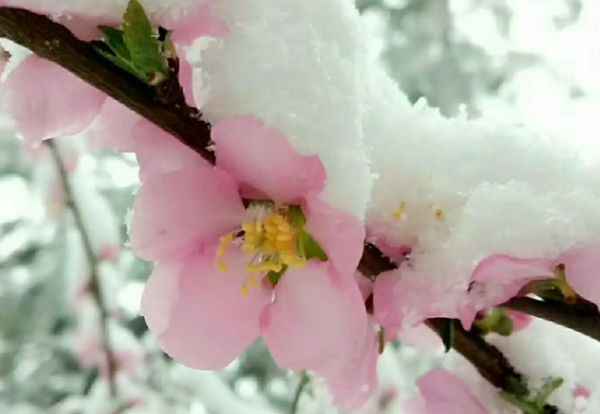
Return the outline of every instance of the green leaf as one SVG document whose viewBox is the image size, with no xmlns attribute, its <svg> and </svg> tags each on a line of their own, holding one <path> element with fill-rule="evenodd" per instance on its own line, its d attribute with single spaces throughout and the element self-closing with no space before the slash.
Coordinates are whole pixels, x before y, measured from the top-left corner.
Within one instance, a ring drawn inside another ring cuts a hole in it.
<svg viewBox="0 0 600 414">
<path fill-rule="evenodd" d="M 97 47 L 96 46 L 96 51 L 108 60 L 117 66 L 126 71 L 134 75 L 143 81 L 147 82 L 146 76 L 142 73 L 139 72 L 136 68 L 131 65 L 131 63 L 118 56 L 109 53 Z"/>
<path fill-rule="evenodd" d="M 541 410 L 547 402 L 550 395 L 560 387 L 564 382 L 562 378 L 554 378 L 545 383 L 535 398 L 534 402 L 537 407 Z"/>
<path fill-rule="evenodd" d="M 278 272 L 273 271 L 269 271 L 267 275 L 273 287 L 275 287 L 276 286 L 283 275 L 288 268 L 288 266 L 287 265 L 283 265 L 282 269 Z"/>
<path fill-rule="evenodd" d="M 130 0 L 124 16 L 123 35 L 124 42 L 129 52 L 132 64 L 138 68 L 143 73 L 149 77 L 153 75 L 160 74 L 167 76 L 168 72 L 164 56 L 162 54 L 162 50 L 161 45 L 143 8 L 138 0 Z"/>
<path fill-rule="evenodd" d="M 318 259 L 322 261 L 327 261 L 328 257 L 327 255 L 316 241 L 312 237 L 308 232 L 303 230 L 298 233 L 298 241 L 305 256 L 306 260 L 314 259 Z"/>
<path fill-rule="evenodd" d="M 100 29 L 104 36 L 104 42 L 109 46 L 116 56 L 120 57 L 128 61 L 130 60 L 130 55 L 124 40 L 122 31 L 115 29 L 111 27 L 103 26 L 99 26 L 99 31 Z"/>
<path fill-rule="evenodd" d="M 503 400 L 513 405 L 521 410 L 523 414 L 541 414 L 537 406 L 533 403 L 525 400 L 520 397 L 514 395 L 506 392 L 501 392 L 500 395 Z"/>
<path fill-rule="evenodd" d="M 454 321 L 450 319 L 444 319 L 441 334 L 442 340 L 445 347 L 445 352 L 449 352 L 452 349 L 454 341 Z"/>
</svg>

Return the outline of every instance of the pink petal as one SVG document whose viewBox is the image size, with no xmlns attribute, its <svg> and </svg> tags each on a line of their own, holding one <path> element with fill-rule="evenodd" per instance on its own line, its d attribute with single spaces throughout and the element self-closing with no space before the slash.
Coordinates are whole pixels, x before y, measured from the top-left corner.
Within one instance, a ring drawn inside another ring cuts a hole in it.
<svg viewBox="0 0 600 414">
<path fill-rule="evenodd" d="M 373 331 L 373 326 L 369 324 L 366 331 L 366 338 L 364 342 L 364 346 L 360 356 L 332 378 L 326 378 L 326 383 L 334 399 L 336 406 L 343 409 L 357 409 L 364 405 L 373 395 L 376 390 L 378 385 L 377 364 L 379 353 L 379 344 L 377 334 Z"/>
<path fill-rule="evenodd" d="M 553 260 L 549 259 L 519 259 L 507 255 L 497 254 L 488 257 L 478 264 L 473 274 L 472 280 L 484 283 L 492 283 L 505 285 L 511 282 L 516 282 L 520 283 L 525 280 L 554 278 L 553 267 L 552 269 Z"/>
<path fill-rule="evenodd" d="M 175 281 L 156 281 L 153 290 L 144 294 L 143 309 L 152 331 L 158 334 L 161 347 L 165 352 L 182 364 L 195 369 L 210 370 L 222 369 L 229 364 L 257 339 L 259 332 L 259 317 L 262 310 L 271 300 L 272 291 L 265 288 L 250 289 L 248 296 L 242 297 L 241 287 L 246 278 L 245 269 L 246 259 L 239 251 L 228 255 L 225 259 L 229 266 L 229 273 L 219 273 L 215 268 L 215 255 L 211 254 L 204 256 L 195 254 L 187 258 L 177 271 L 177 265 L 165 265 L 176 271 L 171 273 L 160 264 L 152 277 L 159 279 L 171 279 Z M 177 284 L 176 295 L 163 295 L 156 286 L 171 286 Z M 159 316 L 159 312 L 168 314 L 167 324 L 163 316 Z M 153 307 L 161 308 L 154 312 Z"/>
<path fill-rule="evenodd" d="M 355 280 L 360 290 L 363 301 L 364 302 L 372 295 L 374 286 L 374 281 L 366 277 L 357 271 L 354 274 Z"/>
<path fill-rule="evenodd" d="M 169 134 L 148 121 L 144 119 L 140 119 L 138 123 L 133 126 L 132 136 L 135 143 L 135 152 L 141 169 L 140 175 L 143 182 L 153 175 L 171 172 L 192 167 L 199 167 L 210 168 L 208 163 L 198 154 Z"/>
<path fill-rule="evenodd" d="M 459 311 L 461 322 L 465 329 L 470 329 L 476 315 L 479 311 L 499 305 L 518 295 L 522 288 L 532 281 L 550 279 L 554 277 L 553 268 L 553 261 L 549 259 L 519 259 L 499 254 L 490 256 L 482 261 L 475 269 L 472 278 L 473 282 L 467 297 L 468 302 Z"/>
<path fill-rule="evenodd" d="M 142 119 L 139 115 L 119 102 L 111 98 L 107 98 L 103 105 L 100 113 L 87 130 L 92 136 L 93 145 L 97 148 L 108 149 L 118 152 L 132 152 L 135 148 L 135 141 L 133 137 L 133 128 Z"/>
<path fill-rule="evenodd" d="M 397 272 L 389 271 L 379 275 L 375 281 L 373 290 L 374 315 L 378 324 L 387 329 L 397 328 L 400 329 L 402 325 L 402 313 L 398 306 L 399 304 L 396 297 L 397 287 L 400 283 L 400 277 Z"/>
<path fill-rule="evenodd" d="M 304 210 L 307 220 L 306 229 L 323 249 L 334 266 L 342 273 L 354 274 L 363 252 L 365 235 L 364 225 L 359 219 L 345 212 L 337 210 L 321 201 L 315 196 L 311 195 L 305 199 Z"/>
<path fill-rule="evenodd" d="M 425 401 L 427 409 L 427 413 L 444 414 L 487 414 L 485 409 L 477 399 L 473 395 L 471 391 L 465 383 L 459 378 L 445 369 L 437 369 L 424 375 L 417 381 L 417 385 Z"/>
<path fill-rule="evenodd" d="M 577 385 L 574 390 L 573 392 L 573 396 L 574 398 L 583 397 L 583 398 L 588 399 L 591 397 L 591 393 L 588 388 L 584 387 L 580 385 Z"/>
<path fill-rule="evenodd" d="M 405 401 L 402 405 L 404 411 L 408 414 L 430 414 L 427 410 L 427 408 L 425 400 L 421 394 L 416 394 L 416 395 Z M 431 413 L 434 414 L 438 413 Z"/>
<path fill-rule="evenodd" d="M 418 282 L 422 276 L 408 268 L 401 269 L 384 273 L 378 276 L 374 284 L 373 299 L 376 322 L 386 329 L 392 331 L 419 324 L 428 317 L 451 317 L 447 315 L 442 315 L 435 307 L 439 293 L 433 292 L 430 286 Z"/>
<path fill-rule="evenodd" d="M 178 276 L 185 262 L 181 260 L 170 262 L 162 262 L 156 266 L 149 279 L 144 290 L 141 303 L 142 313 L 149 328 L 155 335 L 160 336 L 167 330 L 171 316 L 171 308 L 180 300 L 180 289 Z"/>
<path fill-rule="evenodd" d="M 403 345 L 407 345 L 429 353 L 438 353 L 444 349 L 443 343 L 440 337 L 431 329 L 424 324 L 420 324 L 413 327 L 406 327 L 401 330 L 398 335 L 398 338 Z"/>
<path fill-rule="evenodd" d="M 129 232 L 133 249 L 141 257 L 146 260 L 163 260 L 179 254 L 199 249 L 207 242 L 211 242 L 226 234 L 235 230 L 240 226 L 245 211 L 234 180 L 227 174 L 211 166 L 200 166 L 150 177 L 143 185 L 136 198 L 133 221 Z"/>
<path fill-rule="evenodd" d="M 596 247 L 576 247 L 571 249 L 560 257 L 559 262 L 565 265 L 565 272 L 567 281 L 572 288 L 580 295 L 587 300 L 593 302 L 600 307 L 600 285 L 598 282 L 598 274 L 600 267 L 600 249 Z"/>
<path fill-rule="evenodd" d="M 230 173 L 240 182 L 254 190 L 258 191 L 270 199 L 281 204 L 291 204 L 298 203 L 311 192 L 320 193 L 325 186 L 326 172 L 323 165 L 317 156 L 302 156 L 295 151 L 284 135 L 278 129 L 265 127 L 261 120 L 248 116 L 230 118 L 215 125 L 212 129 L 212 138 L 216 145 L 217 166 Z"/>
<path fill-rule="evenodd" d="M 359 355 L 363 348 L 367 323 L 367 315 L 357 285 L 351 276 L 332 275 L 336 270 L 325 263 L 310 261 L 304 269 L 289 269 L 277 285 L 275 302 L 267 308 L 261 318 L 263 325 L 262 334 L 276 363 L 281 367 L 291 369 L 297 373 L 303 370 L 334 371 L 334 365 L 344 366 Z M 341 279 L 336 283 L 332 282 L 333 277 Z"/>
<path fill-rule="evenodd" d="M 74 135 L 84 130 L 93 120 L 99 112 L 105 99 L 104 94 L 81 80 L 74 75 L 57 65 L 32 54 L 11 72 L 3 86 L 2 110 L 13 119 L 17 128 L 29 144 L 36 145 L 46 139 L 57 137 Z"/>
</svg>

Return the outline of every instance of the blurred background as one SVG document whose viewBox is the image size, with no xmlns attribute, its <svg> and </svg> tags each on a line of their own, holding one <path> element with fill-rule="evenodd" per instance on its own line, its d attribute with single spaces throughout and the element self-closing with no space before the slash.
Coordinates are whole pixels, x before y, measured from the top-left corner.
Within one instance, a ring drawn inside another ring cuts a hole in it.
<svg viewBox="0 0 600 414">
<path fill-rule="evenodd" d="M 135 157 L 95 150 L 84 137 L 60 141 L 35 151 L 25 149 L 9 124 L 0 122 L 0 414 L 66 413 L 97 414 L 162 414 L 168 410 L 171 414 L 336 413 L 322 387 L 302 376 L 294 376 L 276 368 L 263 344 L 257 343 L 241 358 L 221 373 L 194 372 L 179 365 L 161 353 L 139 314 L 139 300 L 152 265 L 139 260 L 123 244 L 127 241 L 125 220 L 138 182 Z M 600 137 L 594 127 L 600 108 L 600 3 L 596 0 L 357 0 L 357 5 L 375 39 L 371 48 L 413 103 L 423 99 L 447 116 L 490 117 L 529 125 L 578 147 L 587 163 L 599 161 Z M 437 363 L 436 353 L 423 354 L 398 341 L 387 348 L 380 362 L 381 387 L 375 398 L 361 413 L 402 413 L 398 396 L 410 394 L 414 379 Z M 66 187 L 63 173 L 72 173 L 72 183 Z M 109 364 L 104 350 L 108 347 L 113 351 Z M 104 298 L 103 306 L 97 306 L 98 291 Z M 108 372 L 117 371 L 110 382 Z"/>
</svg>

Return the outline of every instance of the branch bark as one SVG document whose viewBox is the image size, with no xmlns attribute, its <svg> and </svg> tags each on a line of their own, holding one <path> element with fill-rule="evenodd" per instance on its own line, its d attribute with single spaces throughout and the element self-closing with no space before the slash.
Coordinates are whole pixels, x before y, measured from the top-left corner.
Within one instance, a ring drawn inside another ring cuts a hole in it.
<svg viewBox="0 0 600 414">
<path fill-rule="evenodd" d="M 600 314 L 597 307 L 590 303 L 586 303 L 568 304 L 556 301 L 548 302 L 525 297 L 517 297 L 500 306 L 505 308 L 517 311 L 549 321 L 581 333 L 600 342 Z"/>
<path fill-rule="evenodd" d="M 60 153 L 52 139 L 45 142 L 51 153 L 58 171 L 61 184 L 66 196 L 67 203 L 74 216 L 75 224 L 80 233 L 82 240 L 85 254 L 91 270 L 90 281 L 90 293 L 94 299 L 97 308 L 99 312 L 102 347 L 107 359 L 108 380 L 111 396 L 115 399 L 117 395 L 116 380 L 117 365 L 110 341 L 110 337 L 108 325 L 109 315 L 103 296 L 98 270 L 98 260 L 93 248 L 90 237 L 87 231 L 83 217 L 80 210 L 75 202 L 67 171 Z"/>
<path fill-rule="evenodd" d="M 189 107 L 183 102 L 163 103 L 158 100 L 155 91 L 128 73 L 113 65 L 97 53 L 91 45 L 76 38 L 71 32 L 61 25 L 45 17 L 23 9 L 7 8 L 0 8 L 0 36 L 5 37 L 29 49 L 36 54 L 56 63 L 123 104 L 170 134 L 211 163 L 215 161 L 214 153 L 207 149 L 210 139 L 210 125 L 200 119 L 201 114 L 197 109 Z M 483 340 L 480 336 L 457 327 L 455 331 L 455 349 L 476 366 L 480 374 L 497 387 L 508 391 L 511 379 L 520 379 L 519 375 L 499 351 Z M 373 280 L 379 273 L 396 268 L 375 246 L 366 245 L 359 266 L 359 271 Z M 574 329 L 584 329 L 580 324 L 571 321 L 575 314 L 571 312 L 542 312 L 531 306 L 526 306 L 521 302 L 514 302 L 511 308 L 532 313 Z M 439 333 L 441 328 L 441 319 L 429 319 L 426 324 Z M 600 314 L 596 313 L 595 317 L 600 318 Z"/>
</svg>

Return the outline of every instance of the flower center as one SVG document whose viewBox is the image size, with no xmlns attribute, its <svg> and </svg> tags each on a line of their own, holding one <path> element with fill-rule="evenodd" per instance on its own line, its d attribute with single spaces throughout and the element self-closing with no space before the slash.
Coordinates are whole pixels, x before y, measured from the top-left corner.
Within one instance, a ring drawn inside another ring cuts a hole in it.
<svg viewBox="0 0 600 414">
<path fill-rule="evenodd" d="M 230 246 L 234 245 L 241 249 L 244 254 L 248 256 L 246 267 L 248 278 L 242 287 L 242 295 L 246 296 L 251 288 L 259 287 L 259 280 L 266 275 L 281 275 L 288 267 L 299 268 L 305 267 L 307 259 L 301 241 L 304 230 L 304 217 L 300 208 L 295 206 L 275 207 L 271 204 L 252 204 L 247 211 L 247 218 L 242 224 L 239 232 L 228 234 L 220 238 L 221 243 L 217 253 L 217 258 L 224 258 Z M 228 271 L 228 264 L 222 260 L 218 260 L 215 267 L 224 274 Z"/>
</svg>

